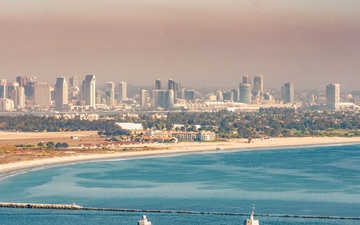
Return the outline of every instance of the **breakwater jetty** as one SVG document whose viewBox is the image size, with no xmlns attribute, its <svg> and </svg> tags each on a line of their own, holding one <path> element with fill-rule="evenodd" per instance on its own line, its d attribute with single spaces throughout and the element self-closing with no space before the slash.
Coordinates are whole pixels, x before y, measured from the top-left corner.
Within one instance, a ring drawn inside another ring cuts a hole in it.
<svg viewBox="0 0 360 225">
<path fill-rule="evenodd" d="M 43 209 L 66 210 L 82 210 L 105 211 L 115 211 L 119 212 L 142 213 L 162 213 L 185 214 L 206 214 L 217 215 L 240 216 L 248 216 L 251 214 L 243 213 L 221 212 L 205 212 L 174 210 L 162 210 L 140 209 L 135 209 L 113 208 L 107 208 L 85 207 L 81 206 L 74 204 L 76 203 L 70 204 L 51 204 L 29 203 L 18 203 L 0 202 L 0 208 L 20 208 Z M 298 215 L 276 214 L 255 214 L 252 216 L 263 217 L 280 217 L 312 219 L 322 219 L 345 220 L 355 220 L 360 221 L 360 217 L 349 217 L 327 216 Z"/>
<path fill-rule="evenodd" d="M 47 209 L 54 209 L 73 210 L 82 210 L 85 209 L 81 206 L 76 205 L 75 203 L 71 204 L 48 204 L 30 203 L 16 203 L 0 202 L 0 207 L 7 208 L 28 208 Z"/>
</svg>

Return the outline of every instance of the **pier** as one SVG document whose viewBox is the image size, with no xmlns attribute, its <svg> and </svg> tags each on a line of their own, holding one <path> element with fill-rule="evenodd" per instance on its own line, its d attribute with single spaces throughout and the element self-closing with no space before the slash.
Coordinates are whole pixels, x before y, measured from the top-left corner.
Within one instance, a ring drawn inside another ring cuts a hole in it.
<svg viewBox="0 0 360 225">
<path fill-rule="evenodd" d="M 74 204 L 76 203 L 70 204 L 51 204 L 29 203 L 18 203 L 0 202 L 0 208 L 18 208 L 41 209 L 66 210 L 82 210 L 105 211 L 115 211 L 119 212 L 140 213 L 162 213 L 185 214 L 206 214 L 217 215 L 240 216 L 249 216 L 249 213 L 243 213 L 221 212 L 201 212 L 193 211 L 171 210 L 162 210 L 140 209 L 135 209 L 113 208 L 107 208 L 85 207 L 81 206 Z M 355 220 L 359 221 L 360 217 L 348 217 L 328 216 L 324 216 L 298 215 L 276 214 L 253 214 L 253 216 L 262 217 L 280 217 L 295 218 L 322 219 L 345 220 Z"/>
</svg>

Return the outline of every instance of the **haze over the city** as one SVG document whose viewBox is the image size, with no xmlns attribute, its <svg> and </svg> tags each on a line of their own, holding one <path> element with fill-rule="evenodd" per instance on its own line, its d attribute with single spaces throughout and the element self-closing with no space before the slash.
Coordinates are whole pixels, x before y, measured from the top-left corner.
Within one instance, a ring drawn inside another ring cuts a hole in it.
<svg viewBox="0 0 360 225">
<path fill-rule="evenodd" d="M 110 0 L 57 1 L 39 0 L 3 0 L 0 4 L 0 77 L 13 81 L 16 76 L 35 76 L 40 80 L 54 83 L 57 76 L 84 76 L 88 74 L 96 74 L 98 82 L 115 81 L 124 81 L 138 85 L 152 85 L 157 78 L 166 80 L 172 78 L 187 86 L 216 86 L 220 84 L 229 87 L 237 87 L 244 74 L 254 75 L 265 74 L 265 87 L 280 87 L 285 82 L 291 81 L 299 88 L 324 89 L 325 83 L 340 83 L 343 89 L 358 90 L 360 82 L 360 65 L 358 61 L 360 57 L 360 0 L 321 0 L 311 1 L 277 0 L 180 1 Z"/>
</svg>

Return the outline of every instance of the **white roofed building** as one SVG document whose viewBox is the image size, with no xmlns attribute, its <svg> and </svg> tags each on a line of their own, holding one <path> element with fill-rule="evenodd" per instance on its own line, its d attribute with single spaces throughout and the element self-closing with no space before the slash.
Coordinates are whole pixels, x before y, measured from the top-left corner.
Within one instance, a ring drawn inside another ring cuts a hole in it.
<svg viewBox="0 0 360 225">
<path fill-rule="evenodd" d="M 143 130 L 143 127 L 141 123 L 122 123 L 118 122 L 120 123 L 117 123 L 115 124 L 123 129 L 128 130 Z"/>
</svg>

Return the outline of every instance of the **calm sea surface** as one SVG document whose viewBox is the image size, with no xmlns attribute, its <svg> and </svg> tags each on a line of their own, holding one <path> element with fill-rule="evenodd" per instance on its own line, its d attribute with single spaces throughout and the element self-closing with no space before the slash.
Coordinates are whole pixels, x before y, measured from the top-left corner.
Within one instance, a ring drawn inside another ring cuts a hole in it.
<svg viewBox="0 0 360 225">
<path fill-rule="evenodd" d="M 351 217 L 360 217 L 360 145 L 344 145 L 338 146 L 293 148 L 242 152 L 224 152 L 220 151 L 212 153 L 170 156 L 83 163 L 45 168 L 0 178 L 0 202 L 21 202 L 70 204 L 75 203 L 82 206 L 93 207 L 189 211 L 204 212 L 204 214 L 145 213 L 154 225 L 192 225 L 203 224 L 210 225 L 227 224 L 231 225 L 240 224 L 248 216 L 206 214 L 210 212 L 243 213 L 251 213 L 251 203 L 257 204 L 255 213 L 275 215 L 271 217 L 263 216 L 256 216 L 262 225 L 269 224 L 360 224 L 360 221 L 352 220 L 292 218 L 277 217 L 276 215 L 297 215 Z M 129 225 L 136 224 L 143 213 L 134 213 L 95 211 L 71 211 L 24 209 L 8 209 L 0 208 L 0 224 L 81 224 L 122 224 Z"/>
</svg>

